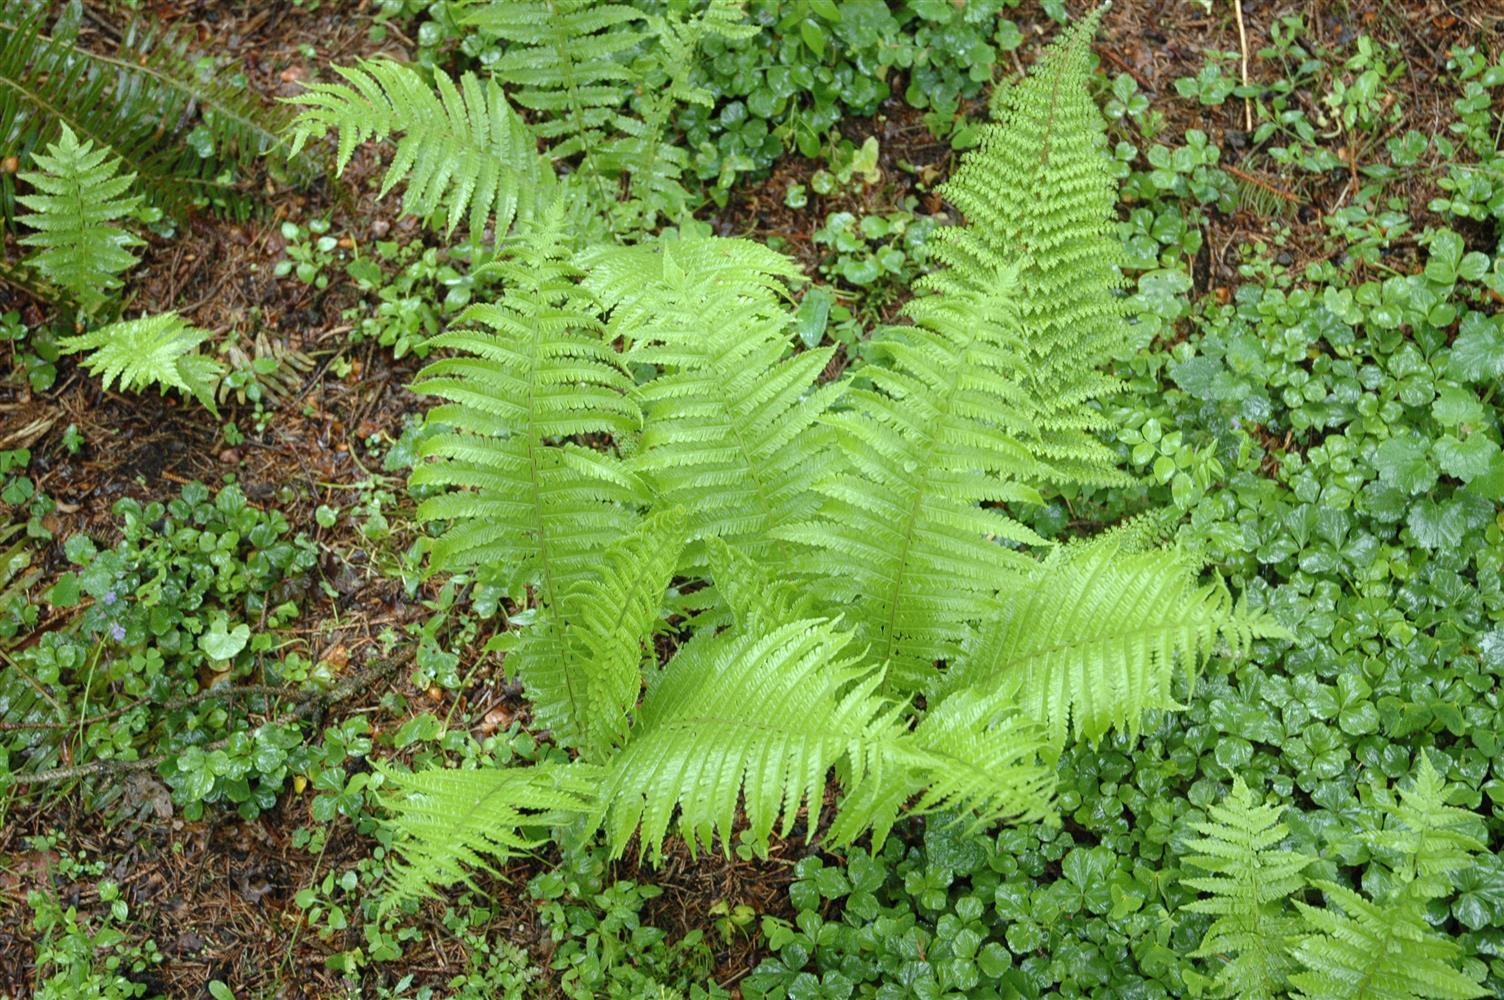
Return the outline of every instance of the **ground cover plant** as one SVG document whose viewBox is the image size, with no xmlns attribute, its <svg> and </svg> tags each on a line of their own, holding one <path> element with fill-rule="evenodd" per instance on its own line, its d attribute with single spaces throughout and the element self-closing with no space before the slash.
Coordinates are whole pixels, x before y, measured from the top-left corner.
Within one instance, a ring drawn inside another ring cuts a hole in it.
<svg viewBox="0 0 1504 1000">
<path fill-rule="evenodd" d="M 0 67 L 0 183 L 6 205 L 0 426 L 0 996 L 132 997 L 1475 997 L 1504 986 L 1503 760 L 1498 679 L 1504 668 L 1504 495 L 1499 13 L 1484 3 L 1329 10 L 1294 4 L 665 2 L 291 1 L 243 9 L 62 3 L 13 9 Z"/>
</svg>

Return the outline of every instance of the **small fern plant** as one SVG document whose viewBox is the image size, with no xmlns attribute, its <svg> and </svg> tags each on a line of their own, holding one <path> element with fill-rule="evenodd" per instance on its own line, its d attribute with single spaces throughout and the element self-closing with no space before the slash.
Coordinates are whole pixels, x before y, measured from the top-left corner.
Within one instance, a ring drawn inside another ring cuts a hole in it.
<svg viewBox="0 0 1504 1000">
<path fill-rule="evenodd" d="M 102 378 L 102 386 L 106 391 L 116 382 L 122 390 L 138 391 L 156 384 L 164 395 L 169 387 L 195 399 L 216 415 L 215 391 L 224 373 L 224 366 L 215 359 L 198 354 L 196 348 L 211 335 L 208 331 L 191 326 L 174 312 L 111 323 L 79 335 L 62 338 L 58 343 L 65 353 L 87 353 L 83 363 L 91 373 Z"/>
<path fill-rule="evenodd" d="M 86 315 L 99 310 L 122 285 L 119 275 L 138 261 L 129 249 L 142 243 L 118 223 L 132 213 L 141 199 L 128 195 L 135 175 L 120 173 L 120 160 L 87 140 L 81 143 L 68 125 L 63 125 L 60 139 L 32 157 L 38 170 L 20 173 L 20 179 L 31 187 L 34 193 L 18 197 L 19 204 L 31 211 L 18 219 L 33 231 L 20 238 L 20 244 L 38 249 L 24 262 L 42 278 L 65 291 Z"/>
<path fill-rule="evenodd" d="M 1447 804 L 1448 788 L 1424 751 L 1408 787 L 1378 795 L 1386 823 L 1366 836 L 1377 857 L 1392 866 L 1386 877 L 1368 882 L 1380 888 L 1370 897 L 1331 879 L 1307 877 L 1306 870 L 1316 859 L 1280 847 L 1289 831 L 1279 820 L 1283 807 L 1260 803 L 1239 778 L 1225 800 L 1193 827 L 1201 836 L 1188 844 L 1196 852 L 1184 860 L 1207 875 L 1183 881 L 1204 895 L 1183 909 L 1215 916 L 1194 956 L 1220 963 L 1211 985 L 1213 995 L 1246 1000 L 1466 1000 L 1487 995 L 1477 981 L 1456 969 L 1459 947 L 1433 929 L 1426 904 L 1451 895 L 1456 875 L 1472 866 L 1485 845 L 1476 834 L 1483 829 L 1479 816 Z M 1327 905 L 1315 906 L 1302 899 L 1308 889 L 1320 890 Z"/>
<path fill-rule="evenodd" d="M 1135 729 L 1146 710 L 1172 708 L 1202 663 L 1220 649 L 1240 654 L 1280 629 L 1198 576 L 1198 561 L 1135 527 L 1065 546 L 1048 543 L 1008 512 L 1039 500 L 1041 489 L 1120 476 L 1093 437 L 1094 401 L 1113 384 L 1093 368 L 1126 339 L 1116 296 L 1116 244 L 1103 238 L 1113 201 L 1102 121 L 1086 89 L 1092 17 L 1068 30 L 1013 99 L 1004 120 L 1030 137 L 1048 167 L 1029 174 L 1036 188 L 977 188 L 968 221 L 946 237 L 945 274 L 908 307 L 908 322 L 883 332 L 873 361 L 826 382 L 827 350 L 793 351 L 792 261 L 754 242 L 706 237 L 580 248 L 569 206 L 558 196 L 504 246 L 495 264 L 505 291 L 498 301 L 471 306 L 432 346 L 446 353 L 421 371 L 413 388 L 433 399 L 413 485 L 422 487 L 432 566 L 502 587 L 532 620 L 493 639 L 556 750 L 530 767 L 381 772 L 397 854 L 387 906 L 462 880 L 554 838 L 603 835 L 611 850 L 659 856 L 673 834 L 698 851 L 742 836 L 756 851 L 797 832 L 838 846 L 868 834 L 879 845 L 902 814 L 930 814 L 970 826 L 1049 817 L 1056 756 L 1067 739 Z M 1008 205 L 1032 198 L 1051 206 L 1048 240 L 1006 229 Z M 992 142 L 969 154 L 960 176 L 988 177 L 1023 155 Z M 1075 359 L 1038 374 L 1041 331 Z M 577 119 L 593 129 L 607 112 L 575 94 Z M 1098 332 L 1074 333 L 1078 315 Z"/>
</svg>

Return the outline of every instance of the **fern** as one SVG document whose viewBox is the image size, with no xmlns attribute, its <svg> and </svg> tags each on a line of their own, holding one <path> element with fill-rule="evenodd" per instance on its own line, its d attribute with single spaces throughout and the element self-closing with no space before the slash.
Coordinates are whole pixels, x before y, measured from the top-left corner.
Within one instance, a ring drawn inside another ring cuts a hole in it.
<svg viewBox="0 0 1504 1000">
<path fill-rule="evenodd" d="M 1422 752 L 1417 770 L 1409 787 L 1399 789 L 1398 796 L 1388 792 L 1381 802 L 1389 820 L 1385 828 L 1370 835 L 1370 840 L 1378 849 L 1400 855 L 1401 861 L 1397 874 L 1406 894 L 1424 900 L 1447 895 L 1457 873 L 1474 865 L 1474 854 L 1485 849 L 1485 844 L 1473 832 L 1484 832 L 1473 812 L 1446 804 L 1446 784 L 1434 767 L 1428 753 Z"/>
<path fill-rule="evenodd" d="M 224 200 L 237 209 L 249 206 L 221 178 L 226 164 L 248 165 L 257 157 L 280 150 L 283 117 L 251 96 L 224 67 L 202 70 L 198 55 L 179 34 L 139 19 L 127 26 L 117 49 L 111 53 L 89 51 L 67 35 L 45 33 L 46 5 L 26 0 L 0 0 L 0 135 L 5 137 L 7 153 L 19 156 L 24 167 L 42 147 L 59 139 L 64 128 L 122 160 L 148 202 L 178 216 L 200 198 Z M 0 171 L 0 219 L 14 218 L 14 193 L 10 178 Z M 186 141 L 190 129 L 203 128 L 215 154 L 205 157 Z"/>
<path fill-rule="evenodd" d="M 173 312 L 114 323 L 80 335 L 62 338 L 59 343 L 62 350 L 69 353 L 90 351 L 83 364 L 91 373 L 101 377 L 106 391 L 116 381 L 123 390 L 138 391 L 156 383 L 164 395 L 169 387 L 196 398 L 211 413 L 217 414 L 214 398 L 215 387 L 223 373 L 223 366 L 213 359 L 199 355 L 193 350 L 210 336 L 210 332 L 193 327 Z"/>
<path fill-rule="evenodd" d="M 1385 905 L 1373 903 L 1352 890 L 1327 880 L 1314 883 L 1339 909 L 1313 907 L 1297 901 L 1297 907 L 1312 932 L 1295 947 L 1294 956 L 1306 969 L 1289 978 L 1299 1000 L 1463 1000 L 1488 995 L 1476 982 L 1451 968 L 1460 951 L 1457 945 L 1432 931 L 1426 924 L 1419 901 L 1407 899 Z"/>
<path fill-rule="evenodd" d="M 554 176 L 550 167 L 538 157 L 534 135 L 514 112 L 496 83 L 465 72 L 457 84 L 441 71 L 433 71 L 437 94 L 415 68 L 383 58 L 335 68 L 346 84 L 315 83 L 293 100 L 304 108 L 291 125 L 291 149 L 295 155 L 309 141 L 337 130 L 339 137 L 335 169 L 342 174 L 357 146 L 370 139 L 397 138 L 396 154 L 383 179 L 381 196 L 405 180 L 403 209 L 423 219 L 442 215 L 447 235 L 465 218 L 472 238 L 477 239 L 489 223 L 498 242 L 515 223 L 526 224 L 553 198 Z"/>
<path fill-rule="evenodd" d="M 831 355 L 830 349 L 790 355 L 790 317 L 779 296 L 798 272 L 791 261 L 756 244 L 733 240 L 707 239 L 662 244 L 662 248 L 617 249 L 595 257 L 587 285 L 599 289 L 604 305 L 613 308 L 610 332 L 627 340 L 626 361 L 651 366 L 659 373 L 637 389 L 645 417 L 645 431 L 634 463 L 661 503 L 684 508 L 691 516 L 690 540 L 719 536 L 758 560 L 769 558 L 777 546 L 770 529 L 809 516 L 816 500 L 812 487 L 826 460 L 818 421 L 840 390 L 839 385 L 814 386 Z"/>
<path fill-rule="evenodd" d="M 1289 831 L 1279 820 L 1283 807 L 1260 804 L 1240 778 L 1235 778 L 1232 791 L 1220 804 L 1210 807 L 1208 820 L 1191 824 L 1202 836 L 1187 843 L 1191 849 L 1202 853 L 1186 857 L 1186 861 L 1209 874 L 1204 877 L 1183 879 L 1184 885 L 1209 895 L 1183 907 L 1187 910 L 1216 917 L 1194 955 L 1201 957 L 1231 956 L 1218 972 L 1215 983 L 1220 996 L 1248 1000 L 1274 1000 L 1281 995 L 1290 970 L 1289 947 L 1299 925 L 1287 912 L 1287 900 L 1306 885 L 1301 872 L 1313 859 L 1278 847 Z"/>
<path fill-rule="evenodd" d="M 534 721 L 549 728 L 561 745 L 580 748 L 584 759 L 600 758 L 624 739 L 629 716 L 641 692 L 641 668 L 644 646 L 658 620 L 664 593 L 677 562 L 683 535 L 683 514 L 676 511 L 649 516 L 636 530 L 599 554 L 599 571 L 561 596 L 558 605 L 541 608 L 539 621 L 526 632 L 518 649 L 508 657 L 507 666 L 521 677 L 533 706 Z"/>
<path fill-rule="evenodd" d="M 451 570 L 477 568 L 514 586 L 540 585 L 544 604 L 556 608 L 567 590 L 592 576 L 594 554 L 629 531 L 636 503 L 643 498 L 640 484 L 617 457 L 576 443 L 581 436 L 606 435 L 617 441 L 630 440 L 640 428 L 641 415 L 630 395 L 633 383 L 625 365 L 606 340 L 596 304 L 578 282 L 579 272 L 564 260 L 561 246 L 562 208 L 557 202 L 513 254 L 495 264 L 508 290 L 500 302 L 470 306 L 458 319 L 463 328 L 444 332 L 431 345 L 459 353 L 428 364 L 418 375 L 413 390 L 447 401 L 429 411 L 422 454 L 433 460 L 415 470 L 412 483 L 452 488 L 420 504 L 419 520 L 450 522 L 433 543 L 434 565 Z"/>
<path fill-rule="evenodd" d="M 494 871 L 494 864 L 534 849 L 547 839 L 545 832 L 549 827 L 565 825 L 591 812 L 596 775 L 579 764 L 564 767 L 543 765 L 526 768 L 432 769 L 409 774 L 381 767 L 386 789 L 381 798 L 394 817 L 393 829 L 403 845 L 402 861 L 392 867 L 383 904 L 388 907 L 404 899 L 436 894 L 434 888 L 462 882 L 472 885 L 470 870 Z"/>
<path fill-rule="evenodd" d="M 56 283 L 77 301 L 85 314 L 97 311 L 122 284 L 118 276 L 138 261 L 128 248 L 142 243 L 115 222 L 133 212 L 140 198 L 126 196 L 135 175 L 119 173 L 120 159 L 111 159 L 107 148 L 95 148 L 89 140 L 80 144 L 71 129 L 64 125 L 59 140 L 32 158 L 41 171 L 23 173 L 19 176 L 37 192 L 18 201 L 32 212 L 19 219 L 34 231 L 20 238 L 23 245 L 41 248 L 26 261 L 48 281 Z"/>
<path fill-rule="evenodd" d="M 1102 13 L 1100 9 L 1067 29 L 1025 80 L 1000 90 L 994 99 L 996 121 L 982 127 L 980 144 L 941 191 L 965 215 L 966 225 L 939 229 L 929 243 L 941 268 L 921 284 L 945 293 L 986 290 L 1001 261 L 1018 262 L 1016 308 L 1025 333 L 1019 367 L 1020 383 L 1033 405 L 1039 436 L 1030 442 L 1045 481 L 1121 486 L 1128 481 L 1112 452 L 1095 437 L 1105 420 L 1092 402 L 1117 391 L 1119 382 L 1099 368 L 1126 344 L 1119 268 L 1121 246 L 1114 229 L 1116 186 L 1109 171 L 1104 120 L 1088 92 L 1090 41 Z"/>
<path fill-rule="evenodd" d="M 1223 639 L 1234 654 L 1245 652 L 1254 637 L 1284 635 L 1278 627 L 1234 604 L 1223 584 L 1198 585 L 1195 576 L 1198 565 L 1174 549 L 1126 550 L 1120 539 L 1110 538 L 1058 551 L 1031 573 L 1005 587 L 986 615 L 988 623 L 945 680 L 950 687 L 970 686 L 1009 692 L 1023 713 L 1044 723 L 1056 743 L 1064 740 L 1068 730 L 1093 741 L 1113 727 L 1136 734 L 1139 716 L 1146 710 L 1176 708 L 1172 685 L 1177 673 L 1191 675 Z"/>
<path fill-rule="evenodd" d="M 1151 519 L 1039 558 L 1049 544 L 1007 513 L 1010 504 L 1039 502 L 1039 486 L 1113 480 L 1110 454 L 1091 438 L 1092 402 L 1111 382 L 1093 372 L 1105 333 L 1068 329 L 1076 317 L 1112 328 L 1112 276 L 1079 256 L 1108 225 L 1112 193 L 1091 135 L 1052 139 L 1051 108 L 1020 98 L 1009 122 L 1074 157 L 1041 225 L 1061 233 L 1037 245 L 1013 245 L 980 210 L 977 237 L 950 236 L 950 267 L 875 346 L 876 360 L 822 387 L 827 352 L 791 351 L 787 259 L 741 240 L 689 239 L 571 253 L 560 201 L 501 256 L 505 296 L 471 310 L 433 345 L 455 353 L 426 367 L 416 388 L 437 398 L 415 485 L 435 488 L 419 515 L 434 527 L 433 568 L 476 572 L 536 604 L 531 626 L 499 640 L 547 726 L 576 759 L 546 767 L 586 778 L 577 809 L 617 856 L 632 848 L 657 858 L 670 835 L 723 850 L 740 822 L 754 848 L 798 829 L 837 845 L 869 833 L 879 845 L 906 811 L 976 825 L 1048 814 L 1056 746 L 1069 731 L 1093 737 L 1114 726 L 1133 732 L 1144 709 L 1173 705 L 1172 683 L 1224 644 L 1238 651 L 1277 631 L 1215 586 L 1197 585 L 1198 563 L 1179 551 L 1154 549 L 1163 527 Z M 514 43 L 504 73 L 519 105 L 571 119 L 551 133 L 555 154 L 588 175 L 596 139 L 626 125 L 601 96 L 625 87 L 624 58 L 652 23 L 615 5 L 559 4 L 555 22 L 539 3 L 490 6 L 493 28 Z M 511 790 L 474 806 L 491 778 L 459 778 L 447 801 L 462 823 L 446 828 L 436 799 L 428 823 L 404 824 L 406 806 L 395 802 L 398 848 L 415 861 L 405 886 L 455 878 L 469 863 L 462 840 L 495 859 L 479 828 L 518 832 L 534 821 L 514 808 Z M 1072 34 L 1043 70 L 1076 108 L 1085 85 L 1084 35 Z M 1058 407 L 1038 379 L 1040 336 L 1073 355 L 1049 384 L 1077 394 Z M 1013 156 L 994 140 L 962 168 L 975 184 Z M 1079 294 L 1089 302 L 1079 313 L 1040 300 Z M 1083 279 L 1079 289 L 1048 284 L 1067 271 Z M 653 655 L 666 631 L 673 655 Z M 571 31 L 579 50 L 557 51 Z"/>
<path fill-rule="evenodd" d="M 1018 360 L 1012 350 L 1013 273 L 1004 269 L 988 293 L 964 293 L 918 301 L 910 308 L 920 324 L 881 345 L 893 364 L 865 366 L 861 371 L 872 387 L 847 389 L 850 408 L 828 418 L 845 463 L 840 473 L 817 485 L 824 501 L 816 518 L 777 530 L 775 534 L 814 549 L 810 567 L 822 577 L 832 608 L 841 607 L 879 662 L 890 660 L 898 685 L 914 690 L 931 683 L 934 662 L 954 658 L 998 589 L 1006 585 L 1012 572 L 1026 571 L 1034 564 L 1025 554 L 998 541 L 1025 544 L 1043 543 L 1030 529 L 979 502 L 1028 501 L 1038 496 L 1018 479 L 1034 466 L 1018 440 L 1030 430 L 1014 374 Z"/>
<path fill-rule="evenodd" d="M 510 43 L 490 68 L 497 80 L 513 88 L 513 99 L 521 106 L 538 113 L 538 134 L 551 142 L 550 154 L 557 159 L 573 157 L 599 145 L 606 135 L 632 123 L 623 110 L 629 100 L 632 75 L 621 56 L 644 41 L 646 34 L 636 28 L 646 15 L 626 4 L 598 2 L 594 0 L 482 0 L 460 16 L 462 23 Z"/>
</svg>

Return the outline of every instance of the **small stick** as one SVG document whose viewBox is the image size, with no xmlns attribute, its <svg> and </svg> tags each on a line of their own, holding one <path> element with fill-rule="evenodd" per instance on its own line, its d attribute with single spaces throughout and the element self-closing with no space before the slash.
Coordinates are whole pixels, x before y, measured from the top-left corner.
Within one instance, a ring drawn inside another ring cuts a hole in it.
<svg viewBox="0 0 1504 1000">
<path fill-rule="evenodd" d="M 1241 0 L 1234 0 L 1234 8 L 1240 45 L 1241 57 L 1241 80 L 1245 89 L 1249 86 L 1248 63 L 1248 48 Z M 1251 99 L 1245 94 L 1244 98 L 1245 120 L 1245 130 L 1249 132 L 1253 131 L 1253 123 L 1251 107 Z"/>
</svg>

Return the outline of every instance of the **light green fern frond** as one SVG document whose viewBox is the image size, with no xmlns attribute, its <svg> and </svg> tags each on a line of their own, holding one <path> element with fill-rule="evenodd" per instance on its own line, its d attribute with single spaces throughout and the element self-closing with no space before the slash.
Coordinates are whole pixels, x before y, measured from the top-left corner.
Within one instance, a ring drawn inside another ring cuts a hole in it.
<svg viewBox="0 0 1504 1000">
<path fill-rule="evenodd" d="M 1124 299 L 1119 295 L 1121 246 L 1114 227 L 1117 186 L 1109 170 L 1105 123 L 1088 90 L 1091 41 L 1101 10 L 1066 29 L 1027 78 L 1002 90 L 995 104 L 995 121 L 982 129 L 981 141 L 941 190 L 965 216 L 965 225 L 938 230 L 929 243 L 941 268 L 922 283 L 943 292 L 985 289 L 1000 263 L 1019 261 L 1016 307 L 1027 342 L 1019 375 L 1035 407 L 1040 436 L 1032 445 L 1051 481 L 1109 485 L 1126 483 L 1113 454 L 1095 436 L 1105 419 L 1092 402 L 1118 390 L 1119 381 L 1099 370 L 1125 342 Z"/>
<path fill-rule="evenodd" d="M 861 753 L 897 737 L 902 729 L 893 706 L 875 693 L 882 676 L 861 664 L 851 648 L 851 636 L 826 621 L 793 621 L 764 633 L 736 631 L 713 636 L 704 633 L 682 647 L 647 694 L 628 743 L 610 763 L 600 797 L 613 853 L 622 854 L 634 833 L 640 831 L 639 849 L 657 857 L 672 826 L 693 846 L 711 847 L 718 837 L 728 848 L 740 805 L 754 842 L 765 849 L 774 826 L 787 837 L 804 804 L 809 808 L 808 832 L 812 838 L 830 772 L 847 753 Z"/>
<path fill-rule="evenodd" d="M 583 759 L 598 759 L 624 739 L 631 712 L 641 692 L 641 665 L 659 619 L 665 590 L 674 571 L 683 540 L 683 512 L 677 510 L 651 515 L 634 531 L 599 554 L 597 571 L 563 595 L 559 606 L 540 608 L 540 620 L 527 631 L 518 649 L 507 657 L 506 668 L 519 676 L 532 703 L 534 722 L 551 730 L 555 740 L 563 746 L 579 748 Z"/>
<path fill-rule="evenodd" d="M 817 517 L 779 529 L 774 534 L 811 547 L 809 563 L 833 612 L 843 613 L 877 661 L 890 663 L 890 680 L 903 690 L 920 690 L 934 681 L 934 662 L 954 659 L 996 592 L 1016 573 L 1032 570 L 1033 560 L 1013 546 L 1044 543 L 1034 532 L 982 502 L 1037 501 L 1037 494 L 1018 480 L 1035 469 L 1019 439 L 1032 433 L 1027 402 L 1016 382 L 1018 360 L 1013 351 L 1013 273 L 1005 269 L 986 293 L 964 292 L 921 300 L 911 307 L 917 323 L 881 343 L 890 364 L 868 364 L 861 371 L 871 388 L 851 388 L 844 397 L 849 407 L 826 418 L 845 463 L 817 487 L 824 500 Z"/>
<path fill-rule="evenodd" d="M 1071 731 L 1093 741 L 1113 727 L 1135 734 L 1143 711 L 1178 707 L 1171 688 L 1177 673 L 1192 675 L 1222 640 L 1239 653 L 1257 636 L 1284 634 L 1275 625 L 1235 604 L 1222 584 L 1200 585 L 1196 580 L 1197 565 L 1173 548 L 1130 553 L 1111 538 L 1059 552 L 1004 588 L 984 617 L 986 625 L 946 678 L 946 687 L 1010 692 L 1023 714 L 1043 722 L 1058 743 Z"/>
<path fill-rule="evenodd" d="M 538 584 L 545 606 L 556 607 L 571 587 L 591 577 L 599 551 L 630 532 L 638 505 L 648 499 L 636 479 L 612 452 L 583 447 L 578 440 L 595 436 L 620 445 L 637 434 L 641 420 L 625 365 L 606 339 L 595 302 L 578 283 L 578 272 L 564 260 L 561 247 L 562 209 L 556 204 L 512 254 L 497 264 L 507 290 L 501 301 L 471 306 L 458 318 L 458 327 L 433 338 L 432 347 L 456 352 L 423 368 L 413 390 L 446 401 L 428 412 L 427 423 L 433 431 L 420 448 L 429 461 L 416 468 L 411 482 L 449 488 L 419 505 L 418 516 L 424 523 L 449 522 L 432 544 L 433 564 L 448 570 L 475 569 L 514 585 Z"/>
<path fill-rule="evenodd" d="M 1056 769 L 1041 757 L 1045 736 L 1038 725 L 1010 711 L 999 713 L 999 699 L 986 698 L 973 691 L 961 691 L 931 707 L 913 730 L 890 743 L 870 745 L 868 753 L 851 755 L 840 774 L 846 795 L 826 838 L 833 844 L 845 844 L 871 829 L 874 849 L 881 847 L 900 811 L 912 814 L 950 813 L 954 822 L 966 824 L 970 834 L 995 823 L 1035 821 L 1051 814 Z"/>
<path fill-rule="evenodd" d="M 143 242 L 116 223 L 134 210 L 141 199 L 128 195 L 135 175 L 119 173 L 120 159 L 111 157 L 109 149 L 84 140 L 81 144 L 70 128 L 63 124 L 60 139 L 32 157 L 39 170 L 21 173 L 19 177 L 34 189 L 34 194 L 20 196 L 17 201 L 31 212 L 18 219 L 34 231 L 20 238 L 22 244 L 40 249 L 26 260 L 37 272 L 66 291 L 86 313 L 96 312 L 122 284 L 118 276 L 139 259 L 127 249 Z"/>
<path fill-rule="evenodd" d="M 432 768 L 409 774 L 378 765 L 386 785 L 379 800 L 390 814 L 389 826 L 394 835 L 394 849 L 401 860 L 390 872 L 382 904 L 385 909 L 409 899 L 436 895 L 436 887 L 471 883 L 471 870 L 494 871 L 494 865 L 538 846 L 547 840 L 549 828 L 566 825 L 591 812 L 597 774 L 585 764 L 459 769 Z"/>
<path fill-rule="evenodd" d="M 77 336 L 62 338 L 59 343 L 66 353 L 91 352 L 83 363 L 91 373 L 100 377 L 106 390 L 117 380 L 121 390 L 138 391 L 154 383 L 159 385 L 164 395 L 169 387 L 190 395 L 215 414 L 214 391 L 225 369 L 218 361 L 195 354 L 194 349 L 210 336 L 209 332 L 192 326 L 172 312 L 113 323 Z"/>
<path fill-rule="evenodd" d="M 821 417 L 839 393 L 840 386 L 814 384 L 831 357 L 828 349 L 791 354 L 790 316 L 781 299 L 781 281 L 798 274 L 791 260 L 741 241 L 704 239 L 613 251 L 596 258 L 599 277 L 591 281 L 611 293 L 606 303 L 615 306 L 610 330 L 628 341 L 627 361 L 652 367 L 658 374 L 637 388 L 646 423 L 634 464 L 662 501 L 689 511 L 691 541 L 718 536 L 760 560 L 772 557 L 780 546 L 770 530 L 809 517 L 818 500 L 812 486 L 828 467 Z M 788 552 L 777 553 L 786 564 Z"/>
<path fill-rule="evenodd" d="M 1451 888 L 1454 875 L 1474 864 L 1474 855 L 1486 848 L 1475 833 L 1486 833 L 1479 816 L 1469 810 L 1447 805 L 1447 785 L 1433 765 L 1429 753 L 1421 751 L 1419 763 L 1409 787 L 1400 787 L 1396 798 L 1393 792 L 1386 792 L 1381 804 L 1389 818 L 1385 828 L 1370 835 L 1371 842 L 1380 849 L 1398 854 L 1403 859 L 1398 873 L 1407 892 L 1422 900 L 1446 895 Z"/>
<path fill-rule="evenodd" d="M 1202 837 L 1188 841 L 1188 848 L 1201 853 L 1188 856 L 1185 862 L 1208 873 L 1206 877 L 1184 878 L 1182 883 L 1206 895 L 1182 908 L 1215 916 L 1194 956 L 1223 958 L 1215 983 L 1220 996 L 1245 1000 L 1276 1000 L 1281 997 L 1291 966 L 1288 952 L 1300 923 L 1286 913 L 1286 901 L 1306 885 L 1302 871 L 1314 859 L 1277 847 L 1289 831 L 1279 820 L 1282 806 L 1261 804 L 1240 778 L 1234 778 L 1233 789 L 1222 802 L 1209 808 L 1209 819 L 1191 825 Z"/>
<path fill-rule="evenodd" d="M 1433 931 L 1424 919 L 1421 900 L 1406 899 L 1385 905 L 1373 903 L 1348 888 L 1325 880 L 1314 883 L 1336 907 L 1317 908 L 1298 901 L 1297 906 L 1311 932 L 1298 943 L 1293 956 L 1306 969 L 1289 977 L 1297 1000 L 1467 1000 L 1488 995 L 1486 989 L 1452 967 L 1461 952 L 1457 944 Z"/>
<path fill-rule="evenodd" d="M 811 596 L 796 584 L 793 578 L 772 571 L 767 562 L 755 559 L 742 550 L 731 546 L 718 537 L 706 538 L 706 545 L 710 575 L 726 612 L 740 629 L 769 628 L 811 616 Z M 713 627 L 713 621 L 696 623 L 699 628 Z"/>
<path fill-rule="evenodd" d="M 461 23 L 508 42 L 501 57 L 489 67 L 495 79 L 511 88 L 512 98 L 521 106 L 538 113 L 537 133 L 552 143 L 549 153 L 557 159 L 569 158 L 599 145 L 606 134 L 620 131 L 633 121 L 626 111 L 633 77 L 623 57 L 647 36 L 638 27 L 646 16 L 629 5 L 586 0 L 479 0 L 459 16 Z"/>
<path fill-rule="evenodd" d="M 497 83 L 465 72 L 457 84 L 441 71 L 435 70 L 432 88 L 416 68 L 383 58 L 335 68 L 346 84 L 315 83 L 293 100 L 305 108 L 292 122 L 292 150 L 296 154 L 309 140 L 338 132 L 337 171 L 344 171 L 356 147 L 370 139 L 396 138 L 396 153 L 384 176 L 381 195 L 406 180 L 403 209 L 423 219 L 442 216 L 447 235 L 465 218 L 473 240 L 491 223 L 498 242 L 515 222 L 526 223 L 554 198 L 555 178 L 551 166 L 537 154 L 535 136 L 510 106 Z"/>
</svg>

